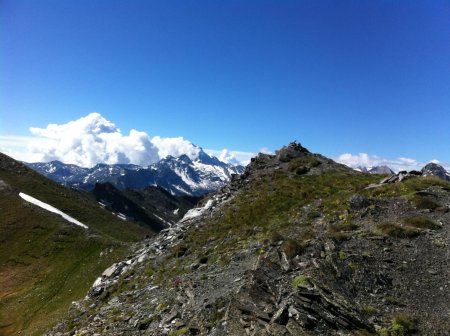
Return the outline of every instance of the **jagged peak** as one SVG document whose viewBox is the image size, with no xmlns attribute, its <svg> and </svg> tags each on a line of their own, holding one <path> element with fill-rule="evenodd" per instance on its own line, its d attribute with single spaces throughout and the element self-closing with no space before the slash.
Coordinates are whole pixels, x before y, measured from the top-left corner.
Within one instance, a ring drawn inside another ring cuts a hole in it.
<svg viewBox="0 0 450 336">
<path fill-rule="evenodd" d="M 194 160 L 205 164 L 221 166 L 225 165 L 227 164 L 221 161 L 216 157 L 211 155 L 209 155 L 202 149 L 201 149 L 196 160 Z"/>
</svg>

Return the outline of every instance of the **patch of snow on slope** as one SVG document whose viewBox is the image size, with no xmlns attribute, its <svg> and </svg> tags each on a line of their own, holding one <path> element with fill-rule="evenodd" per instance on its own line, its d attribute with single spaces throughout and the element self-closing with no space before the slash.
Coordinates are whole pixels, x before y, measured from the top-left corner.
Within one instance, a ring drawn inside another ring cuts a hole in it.
<svg viewBox="0 0 450 336">
<path fill-rule="evenodd" d="M 205 206 L 198 208 L 190 209 L 184 216 L 180 221 L 181 222 L 183 222 L 187 220 L 195 218 L 201 215 L 207 210 L 212 207 L 213 203 L 213 201 L 211 198 L 210 201 L 209 199 L 205 205 Z"/>
<path fill-rule="evenodd" d="M 80 222 L 56 208 L 33 197 L 28 195 L 21 192 L 19 195 L 22 198 L 26 201 L 36 205 L 50 212 L 58 214 L 68 221 L 79 226 L 80 226 L 85 229 L 88 229 L 88 226 Z"/>
<path fill-rule="evenodd" d="M 194 190 L 196 190 L 198 187 L 197 183 L 194 182 L 186 173 L 183 169 L 175 168 L 174 170 L 177 175 L 183 180 L 183 182 Z"/>
</svg>

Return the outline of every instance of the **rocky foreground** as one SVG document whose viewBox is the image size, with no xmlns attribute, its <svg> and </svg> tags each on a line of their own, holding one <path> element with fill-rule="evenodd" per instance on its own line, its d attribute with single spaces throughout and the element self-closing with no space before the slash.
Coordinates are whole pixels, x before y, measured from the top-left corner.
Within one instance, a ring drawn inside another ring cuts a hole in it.
<svg viewBox="0 0 450 336">
<path fill-rule="evenodd" d="M 357 173 L 320 155 L 313 154 L 294 142 L 273 155 L 261 155 L 255 158 L 241 177 L 235 177 L 231 185 L 205 199 L 202 207 L 190 211 L 183 220 L 137 246 L 134 253 L 122 262 L 110 266 L 95 283 L 84 300 L 74 303 L 67 318 L 46 335 L 386 335 L 450 335 L 450 213 L 450 184 L 434 177 L 425 177 L 413 174 L 395 183 L 377 183 L 380 177 Z"/>
</svg>

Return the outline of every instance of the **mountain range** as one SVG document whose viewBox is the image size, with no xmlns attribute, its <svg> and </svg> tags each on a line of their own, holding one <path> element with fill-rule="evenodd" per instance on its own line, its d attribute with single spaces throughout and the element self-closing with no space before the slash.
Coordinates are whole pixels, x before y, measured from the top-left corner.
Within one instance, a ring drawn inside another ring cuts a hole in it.
<svg viewBox="0 0 450 336">
<path fill-rule="evenodd" d="M 128 188 L 139 189 L 149 186 L 159 186 L 175 195 L 182 195 L 199 196 L 219 189 L 229 182 L 233 174 L 239 174 L 244 171 L 244 167 L 231 165 L 223 162 L 200 149 L 198 156 L 192 159 L 185 155 L 177 157 L 169 156 L 147 167 L 143 167 L 130 164 L 98 164 L 91 168 L 85 168 L 70 164 L 65 164 L 59 161 L 54 161 L 46 163 L 27 163 L 28 166 L 45 176 L 63 185 L 89 191 L 94 189 L 96 183 L 110 183 L 120 190 L 124 190 Z"/>
</svg>

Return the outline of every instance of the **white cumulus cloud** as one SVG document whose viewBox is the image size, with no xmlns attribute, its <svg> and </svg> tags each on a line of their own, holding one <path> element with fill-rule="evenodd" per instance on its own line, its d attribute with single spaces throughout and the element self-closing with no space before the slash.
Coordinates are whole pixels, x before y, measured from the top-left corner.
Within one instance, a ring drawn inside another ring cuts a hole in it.
<svg viewBox="0 0 450 336">
<path fill-rule="evenodd" d="M 227 149 L 223 149 L 218 157 L 220 161 L 230 164 L 235 165 L 239 165 L 240 163 L 236 158 L 236 156 Z"/>
<path fill-rule="evenodd" d="M 354 168 L 361 166 L 369 167 L 379 165 L 381 161 L 379 157 L 375 156 L 370 156 L 366 153 L 360 153 L 356 155 L 349 153 L 345 153 L 336 158 L 337 163 L 338 162 Z"/>
<path fill-rule="evenodd" d="M 158 136 L 150 137 L 147 133 L 133 129 L 127 134 L 123 134 L 119 128 L 112 122 L 104 118 L 101 114 L 94 112 L 86 116 L 63 124 L 50 124 L 43 128 L 30 127 L 31 136 L 0 136 L 0 151 L 16 159 L 28 162 L 47 162 L 57 160 L 85 167 L 91 167 L 99 163 L 115 164 L 120 163 L 125 164 L 129 163 L 146 166 L 159 160 L 169 155 L 176 157 L 184 154 L 193 160 L 197 158 L 201 148 L 182 137 L 162 137 Z M 249 159 L 254 153 L 223 150 L 206 150 L 226 162 L 234 164 L 241 164 Z"/>
<path fill-rule="evenodd" d="M 194 145 L 190 142 L 182 137 L 164 138 L 158 136 L 154 136 L 151 141 L 158 149 L 159 158 L 163 158 L 169 155 L 174 157 L 178 157 L 184 154 L 188 156 L 192 160 L 196 159 L 200 151 L 200 147 Z"/>
<path fill-rule="evenodd" d="M 256 156 L 255 152 L 250 152 L 230 150 L 225 148 L 221 150 L 205 149 L 206 152 L 210 155 L 216 156 L 219 160 L 232 165 L 247 165 L 252 157 Z"/>
<path fill-rule="evenodd" d="M 159 159 L 158 150 L 151 141 L 149 137 L 146 133 L 132 129 L 128 135 L 124 135 L 113 123 L 107 120 L 98 113 L 91 113 L 85 117 L 63 124 L 50 124 L 44 128 L 39 128 L 31 127 L 30 131 L 35 137 L 48 140 L 38 146 L 31 144 L 30 151 L 33 157 L 44 162 L 58 160 L 86 167 L 91 167 L 98 163 L 106 163 L 110 164 L 119 163 L 132 163 L 142 165 L 147 165 L 156 161 Z"/>
</svg>

